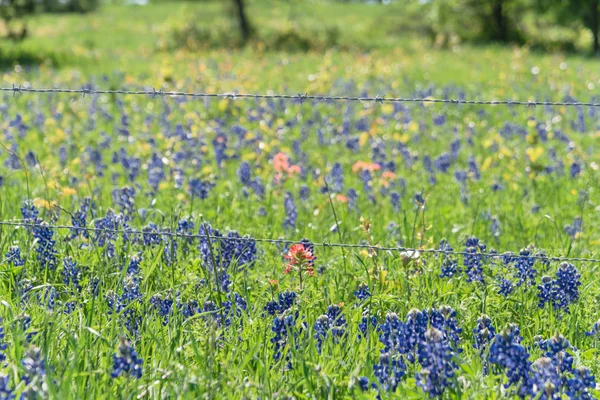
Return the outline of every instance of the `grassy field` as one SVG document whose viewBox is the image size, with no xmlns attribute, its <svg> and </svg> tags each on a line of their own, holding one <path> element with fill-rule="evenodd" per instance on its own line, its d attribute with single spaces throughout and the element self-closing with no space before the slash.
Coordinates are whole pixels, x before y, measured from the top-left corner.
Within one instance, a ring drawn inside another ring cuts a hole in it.
<svg viewBox="0 0 600 400">
<path fill-rule="evenodd" d="M 395 104 L 100 95 L 3 93 L 0 104 L 0 217 L 25 226 L 0 225 L 0 360 L 0 398 L 282 398 L 596 398 L 600 335 L 598 262 L 582 260 L 562 262 L 553 257 L 599 258 L 600 195 L 598 186 L 600 117 L 596 108 L 556 106 L 480 106 L 422 103 Z M 249 6 L 259 37 L 249 48 L 218 48 L 232 29 L 220 3 L 156 3 L 144 7 L 108 5 L 93 15 L 39 16 L 31 21 L 32 38 L 2 48 L 6 68 L 0 86 L 128 88 L 220 92 L 267 92 L 461 99 L 507 99 L 599 102 L 600 73 L 596 59 L 532 52 L 525 48 L 459 46 L 435 50 L 410 23 L 411 10 L 396 6 L 336 5 L 311 2 L 281 6 L 255 1 Z M 206 43 L 191 42 L 176 50 L 172 32 L 187 26 L 195 20 Z M 364 247 L 340 248 L 326 243 L 348 243 Z M 433 253 L 431 249 L 462 252 L 458 255 Z M 324 47 L 337 30 L 334 49 Z M 419 252 L 377 248 L 412 248 Z"/>
</svg>

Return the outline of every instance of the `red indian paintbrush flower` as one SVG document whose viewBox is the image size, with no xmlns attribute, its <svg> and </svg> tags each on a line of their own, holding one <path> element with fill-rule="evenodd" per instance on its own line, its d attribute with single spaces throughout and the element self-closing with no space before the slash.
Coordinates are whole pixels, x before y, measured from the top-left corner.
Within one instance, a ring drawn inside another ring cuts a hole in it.
<svg viewBox="0 0 600 400">
<path fill-rule="evenodd" d="M 312 253 L 310 248 L 306 247 L 302 244 L 296 244 L 292 245 L 287 254 L 283 257 L 289 261 L 286 266 L 284 273 L 289 274 L 293 270 L 297 270 L 299 275 L 300 284 L 300 288 L 302 288 L 302 273 L 304 270 L 311 276 L 315 273 L 311 262 L 316 258 Z"/>
</svg>

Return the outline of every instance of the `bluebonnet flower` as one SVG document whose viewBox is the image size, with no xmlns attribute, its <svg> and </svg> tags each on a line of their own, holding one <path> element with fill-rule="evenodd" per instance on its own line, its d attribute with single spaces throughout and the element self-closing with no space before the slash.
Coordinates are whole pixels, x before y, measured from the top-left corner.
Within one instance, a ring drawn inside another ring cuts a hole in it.
<svg viewBox="0 0 600 400">
<path fill-rule="evenodd" d="M 347 195 L 349 208 L 353 210 L 357 210 L 356 203 L 356 202 L 358 198 L 358 194 L 356 190 L 352 188 L 350 188 L 347 192 L 346 197 Z"/>
<path fill-rule="evenodd" d="M 220 252 L 221 266 L 224 268 L 228 268 L 231 264 L 235 264 L 238 268 L 245 265 L 252 266 L 256 260 L 257 252 L 256 241 L 247 236 L 242 237 L 235 231 L 229 231 L 224 238 L 219 241 L 220 245 Z"/>
<path fill-rule="evenodd" d="M 594 323 L 591 330 L 586 332 L 586 336 L 600 336 L 600 320 L 598 320 L 598 321 Z"/>
<path fill-rule="evenodd" d="M 364 376 L 362 376 L 358 378 L 358 385 L 361 391 L 365 392 L 366 391 L 370 389 L 370 382 L 368 378 Z"/>
<path fill-rule="evenodd" d="M 141 253 L 131 255 L 127 269 L 127 275 L 138 275 L 140 272 L 140 264 L 143 259 Z"/>
<path fill-rule="evenodd" d="M 375 376 L 378 380 L 380 386 L 383 391 L 392 393 L 395 392 L 401 380 L 405 376 L 406 366 L 402 358 L 398 355 L 392 356 L 389 352 L 385 352 L 380 355 L 379 362 L 373 366 L 373 371 Z"/>
<path fill-rule="evenodd" d="M 472 237 L 467 240 L 465 246 L 466 246 L 464 260 L 465 271 L 467 275 L 467 282 L 479 282 L 484 283 L 483 270 L 483 257 L 477 253 L 485 252 L 486 248 L 485 244 L 481 243 L 477 237 Z"/>
<path fill-rule="evenodd" d="M 395 191 L 391 191 L 393 192 L 390 192 L 390 201 L 392 205 L 392 206 L 396 212 L 399 212 L 401 208 L 401 197 L 399 193 Z"/>
<path fill-rule="evenodd" d="M 580 275 L 574 265 L 562 261 L 556 273 L 554 298 L 557 308 L 568 309 L 569 305 L 577 301 L 579 298 Z"/>
<path fill-rule="evenodd" d="M 422 192 L 420 192 L 415 194 L 414 199 L 415 203 L 420 207 L 424 207 L 426 203 L 426 198 L 424 197 Z"/>
<path fill-rule="evenodd" d="M 428 311 L 430 326 L 439 329 L 444 335 L 444 339 L 446 340 L 456 347 L 460 341 L 459 335 L 462 331 L 462 328 L 458 327 L 458 324 L 456 320 L 456 312 L 453 308 L 444 305 L 439 307 L 439 309 L 432 309 Z"/>
<path fill-rule="evenodd" d="M 88 196 L 83 202 L 79 209 L 71 215 L 71 221 L 72 227 L 70 230 L 70 234 L 69 239 L 72 240 L 80 236 L 86 239 L 89 238 L 89 232 L 84 228 L 87 228 L 87 213 L 91 204 L 91 200 Z"/>
<path fill-rule="evenodd" d="M 469 155 L 468 163 L 469 171 L 471 175 L 474 180 L 479 180 L 481 179 L 481 175 L 478 168 L 477 163 L 473 155 L 471 155 L 470 157 Z"/>
<path fill-rule="evenodd" d="M 248 187 L 252 188 L 257 196 L 262 198 L 265 194 L 265 187 L 260 178 L 261 177 L 254 177 L 250 182 Z"/>
<path fill-rule="evenodd" d="M 5 336 L 4 327 L 5 326 L 1 325 L 3 321 L 2 317 L 0 317 L 0 362 L 2 362 L 6 360 L 6 356 L 3 352 L 8 348 L 8 344 L 4 342 Z"/>
<path fill-rule="evenodd" d="M 569 311 L 569 306 L 579 299 L 580 276 L 576 268 L 571 264 L 564 262 L 560 264 L 556 273 L 556 277 L 553 281 L 549 276 L 542 277 L 542 282 L 538 287 L 539 307 L 542 308 L 546 303 L 550 302 L 555 310 L 560 310 Z"/>
<path fill-rule="evenodd" d="M 194 197 L 198 197 L 200 199 L 204 199 L 208 198 L 210 190 L 214 187 L 214 184 L 210 182 L 201 180 L 196 178 L 189 180 L 189 194 Z"/>
<path fill-rule="evenodd" d="M 34 203 L 30 200 L 24 200 L 20 209 L 23 219 L 24 220 L 29 223 L 35 223 L 38 221 L 39 211 L 33 204 Z"/>
<path fill-rule="evenodd" d="M 0 374 L 0 400 L 12 400 L 15 398 L 14 389 L 9 386 L 10 379 L 9 375 Z"/>
<path fill-rule="evenodd" d="M 299 194 L 299 195 L 302 201 L 306 202 L 309 199 L 310 195 L 310 190 L 307 185 L 303 185 L 300 187 Z"/>
<path fill-rule="evenodd" d="M 458 368 L 457 364 L 453 360 L 455 354 L 442 331 L 432 327 L 425 334 L 425 341 L 420 343 L 418 351 L 418 360 L 421 365 L 421 369 L 416 375 L 417 386 L 421 387 L 425 393 L 428 393 L 430 397 L 434 397 L 441 396 L 447 387 L 451 386 Z"/>
<path fill-rule="evenodd" d="M 113 365 L 111 375 L 112 378 L 116 378 L 122 375 L 126 376 L 130 376 L 134 378 L 141 378 L 143 371 L 143 361 L 130 343 L 122 338 L 117 352 L 113 356 Z"/>
<path fill-rule="evenodd" d="M 144 246 L 152 248 L 156 246 L 161 244 L 162 240 L 159 227 L 154 223 L 150 222 L 149 224 L 142 229 L 142 237 Z"/>
<path fill-rule="evenodd" d="M 544 355 L 552 360 L 553 364 L 558 368 L 561 373 L 572 371 L 574 359 L 575 358 L 566 351 L 572 348 L 569 342 L 563 335 L 558 334 L 547 340 L 538 340 L 536 344 L 540 347 L 541 350 L 545 351 Z"/>
<path fill-rule="evenodd" d="M 508 297 L 514 290 L 513 283 L 509 280 L 505 278 L 500 278 L 498 285 L 498 294 L 503 295 L 501 296 Z"/>
<path fill-rule="evenodd" d="M 50 270 L 55 270 L 57 262 L 56 255 L 57 253 L 55 247 L 56 242 L 53 238 L 54 232 L 46 222 L 42 222 L 40 223 L 36 223 L 33 229 L 33 235 L 37 244 L 36 249 L 38 260 L 42 268 L 47 268 Z"/>
<path fill-rule="evenodd" d="M 128 215 L 132 215 L 134 211 L 135 204 L 135 200 L 136 192 L 134 188 L 128 186 L 119 189 L 115 189 L 111 192 L 114 203 L 119 206 L 122 212 Z"/>
<path fill-rule="evenodd" d="M 515 258 L 516 277 L 518 278 L 517 286 L 521 286 L 524 282 L 529 286 L 535 284 L 535 278 L 537 275 L 537 271 L 533 268 L 535 263 L 535 258 L 530 257 L 531 253 L 529 249 L 521 249 L 519 256 Z"/>
<path fill-rule="evenodd" d="M 542 357 L 533 362 L 531 376 L 527 384 L 527 389 L 523 388 L 522 393 L 526 390 L 526 393 L 537 399 L 547 400 L 550 399 L 558 399 L 562 398 L 560 393 L 561 379 L 553 360 L 547 357 Z"/>
<path fill-rule="evenodd" d="M 369 288 L 367 284 L 363 283 L 358 286 L 358 288 L 354 293 L 354 294 L 360 302 L 372 296 Z"/>
<path fill-rule="evenodd" d="M 360 332 L 358 335 L 359 339 L 360 339 L 367 336 L 367 332 L 371 326 L 374 330 L 377 326 L 378 321 L 375 316 L 369 316 L 369 312 L 365 311 L 362 317 L 358 327 Z"/>
<path fill-rule="evenodd" d="M 190 219 L 186 218 L 183 218 L 178 221 L 178 223 L 176 231 L 177 234 L 186 235 L 190 235 L 186 237 L 188 243 L 192 243 L 194 239 L 192 235 L 195 226 L 194 222 Z"/>
<path fill-rule="evenodd" d="M 249 163 L 244 161 L 245 162 L 240 163 L 240 164 L 236 172 L 238 178 L 243 185 L 249 185 L 251 178 L 251 169 Z"/>
<path fill-rule="evenodd" d="M 173 311 L 172 308 L 173 308 L 174 300 L 170 297 L 163 298 L 163 296 L 155 295 L 150 298 L 149 302 L 163 319 L 163 325 L 167 325 Z"/>
<path fill-rule="evenodd" d="M 473 330 L 474 336 L 474 340 L 473 347 L 479 351 L 479 355 L 484 359 L 484 373 L 487 374 L 488 366 L 487 354 L 486 353 L 488 347 L 492 340 L 495 336 L 496 332 L 491 320 L 488 316 L 484 314 L 477 321 L 477 327 Z"/>
<path fill-rule="evenodd" d="M 103 246 L 107 243 L 113 242 L 117 239 L 117 235 L 115 231 L 120 229 L 120 227 L 123 221 L 123 218 L 121 214 L 116 214 L 113 209 L 108 209 L 106 213 L 105 217 L 99 219 L 94 222 L 94 226 L 97 230 L 94 240 L 98 246 Z"/>
<path fill-rule="evenodd" d="M 542 276 L 541 283 L 538 287 L 538 296 L 539 300 L 538 305 L 539 308 L 543 308 L 545 304 L 553 300 L 554 283 L 551 277 L 547 276 Z"/>
<path fill-rule="evenodd" d="M 566 393 L 570 399 L 587 400 L 591 400 L 596 397 L 590 392 L 596 388 L 596 381 L 588 367 L 578 367 L 573 372 L 573 377 L 567 380 L 566 389 Z"/>
<path fill-rule="evenodd" d="M 458 262 L 455 257 L 451 254 L 447 253 L 441 253 L 442 262 L 441 267 L 441 272 L 440 277 L 453 277 L 461 271 L 458 266 Z M 453 252 L 453 249 L 447 241 L 446 239 L 441 239 L 438 249 L 444 252 Z"/>
<path fill-rule="evenodd" d="M 335 163 L 332 168 L 331 172 L 327 177 L 327 182 L 331 182 L 333 186 L 334 191 L 339 193 L 343 191 L 344 187 L 344 182 L 343 169 L 341 163 Z"/>
<path fill-rule="evenodd" d="M 278 294 L 278 301 L 273 300 L 268 302 L 264 309 L 270 315 L 282 314 L 293 306 L 296 300 L 297 296 L 296 292 L 290 291 L 286 291 Z"/>
<path fill-rule="evenodd" d="M 42 291 L 42 293 L 38 295 L 40 303 L 45 306 L 49 310 L 53 310 L 55 306 L 55 303 L 58 298 L 58 294 L 56 290 L 53 286 L 46 286 Z"/>
<path fill-rule="evenodd" d="M 64 303 L 63 313 L 69 315 L 67 314 L 71 314 L 75 309 L 77 305 L 77 303 L 73 301 L 69 301 Z"/>
<path fill-rule="evenodd" d="M 215 161 L 220 168 L 224 161 L 228 159 L 226 153 L 228 138 L 228 136 L 221 132 L 219 132 L 212 141 L 212 144 L 214 149 Z"/>
<path fill-rule="evenodd" d="M 529 354 L 526 349 L 520 343 L 519 330 L 511 326 L 501 333 L 496 335 L 490 347 L 489 358 L 490 363 L 497 365 L 504 370 L 509 381 L 506 386 L 519 385 L 519 391 L 526 390 L 529 377 L 529 373 L 531 364 L 529 361 Z"/>
<path fill-rule="evenodd" d="M 583 222 L 581 218 L 580 217 L 576 217 L 573 221 L 572 225 L 566 225 L 564 226 L 564 230 L 573 240 L 577 237 L 579 233 L 583 232 Z"/>
<path fill-rule="evenodd" d="M 6 256 L 7 262 L 12 264 L 15 267 L 23 266 L 25 263 L 22 257 L 20 248 L 18 245 L 14 245 L 9 248 L 9 249 L 5 256 Z"/>
<path fill-rule="evenodd" d="M 314 338 L 317 340 L 317 348 L 320 354 L 323 342 L 330 334 L 336 343 L 342 337 L 346 335 L 346 320 L 339 306 L 335 305 L 331 305 L 328 309 L 327 313 L 320 316 L 314 324 L 315 334 Z"/>
<path fill-rule="evenodd" d="M 68 286 L 72 284 L 79 292 L 81 289 L 80 281 L 81 277 L 81 272 L 77 266 L 76 262 L 70 257 L 66 257 L 63 261 L 63 269 L 62 273 L 63 279 L 63 283 Z"/>
<path fill-rule="evenodd" d="M 441 155 L 434 160 L 434 164 L 435 168 L 442 172 L 447 172 L 450 167 L 453 160 L 451 155 L 447 153 L 442 153 Z"/>
<path fill-rule="evenodd" d="M 286 229 L 295 229 L 296 225 L 297 217 L 297 212 L 296 205 L 292 196 L 290 192 L 286 192 L 284 198 L 284 208 L 286 213 L 286 217 L 283 223 L 283 227 Z"/>
<path fill-rule="evenodd" d="M 570 167 L 570 177 L 573 178 L 577 177 L 581 172 L 582 171 L 581 164 L 577 163 L 578 162 L 573 162 Z"/>
<path fill-rule="evenodd" d="M 275 362 L 283 359 L 287 361 L 286 367 L 291 370 L 291 346 L 298 350 L 298 340 L 304 329 L 304 325 L 297 326 L 298 313 L 286 312 L 282 315 L 274 318 L 271 330 L 275 335 L 269 340 L 274 346 L 274 353 L 273 357 Z M 282 353 L 286 347 L 288 346 L 285 354 Z"/>
<path fill-rule="evenodd" d="M 21 360 L 21 364 L 24 370 L 24 375 L 23 373 L 22 378 L 27 385 L 41 383 L 45 380 L 46 372 L 46 365 L 41 353 L 40 349 L 32 345 L 27 351 L 24 358 Z"/>
</svg>

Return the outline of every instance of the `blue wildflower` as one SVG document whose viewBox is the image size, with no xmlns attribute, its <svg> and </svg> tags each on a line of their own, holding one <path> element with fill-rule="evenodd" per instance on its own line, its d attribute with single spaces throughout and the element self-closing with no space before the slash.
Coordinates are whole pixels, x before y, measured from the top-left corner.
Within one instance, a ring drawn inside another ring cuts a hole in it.
<svg viewBox="0 0 600 400">
<path fill-rule="evenodd" d="M 398 355 L 392 356 L 389 352 L 385 352 L 380 355 L 379 362 L 373 366 L 373 372 L 378 381 L 380 386 L 383 391 L 392 393 L 395 392 L 401 380 L 405 376 L 406 366 L 402 358 Z"/>
<path fill-rule="evenodd" d="M 296 292 L 290 291 L 286 291 L 278 294 L 278 301 L 273 300 L 268 302 L 264 309 L 270 315 L 282 314 L 293 306 L 296 300 L 297 296 Z"/>
<path fill-rule="evenodd" d="M 317 341 L 317 348 L 320 354 L 324 340 L 328 338 L 330 333 L 335 343 L 346 334 L 346 319 L 338 305 L 331 305 L 328 309 L 327 313 L 318 317 L 314 325 L 315 333 L 314 337 Z"/>
<path fill-rule="evenodd" d="M 286 217 L 283 223 L 283 227 L 286 229 L 295 229 L 298 214 L 297 213 L 296 205 L 292 196 L 290 192 L 286 192 L 284 198 L 284 206 L 286 214 Z"/>
<path fill-rule="evenodd" d="M 370 382 L 368 378 L 364 376 L 362 376 L 358 378 L 358 385 L 361 391 L 365 392 L 366 391 L 370 389 Z"/>
<path fill-rule="evenodd" d="M 467 239 L 464 260 L 465 271 L 467 275 L 467 282 L 479 282 L 484 283 L 483 270 L 483 257 L 478 253 L 484 252 L 486 248 L 485 244 L 481 243 L 477 237 L 472 237 Z"/>
<path fill-rule="evenodd" d="M 473 347 L 478 350 L 481 358 L 483 358 L 484 364 L 484 374 L 487 374 L 488 368 L 488 359 L 487 350 L 492 340 L 495 336 L 496 332 L 491 320 L 488 316 L 484 314 L 477 321 L 477 327 L 473 330 L 474 336 L 474 340 Z"/>
<path fill-rule="evenodd" d="M 118 349 L 118 352 L 113 355 L 113 365 L 111 375 L 112 378 L 116 378 L 122 375 L 126 376 L 130 376 L 137 379 L 141 378 L 143 371 L 143 361 L 130 343 L 124 339 L 122 339 Z"/>
<path fill-rule="evenodd" d="M 214 183 L 209 182 L 194 178 L 189 181 L 189 193 L 192 197 L 196 197 L 200 199 L 204 199 L 208 198 L 210 190 L 214 187 Z"/>
<path fill-rule="evenodd" d="M 587 367 L 578 367 L 573 372 L 573 377 L 567 380 L 566 389 L 566 393 L 570 399 L 587 400 L 591 400 L 596 397 L 590 392 L 595 389 L 596 385 L 595 377 Z"/>
<path fill-rule="evenodd" d="M 10 379 L 9 375 L 0 374 L 0 400 L 12 400 L 15 398 L 14 389 L 9 386 Z"/>
<path fill-rule="evenodd" d="M 40 349 L 32 345 L 27 351 L 24 358 L 20 361 L 24 371 L 22 378 L 25 382 L 28 385 L 32 384 L 33 385 L 41 383 L 45 380 L 46 372 L 46 365 L 41 353 Z"/>
<path fill-rule="evenodd" d="M 286 368 L 290 370 L 292 366 L 291 361 L 292 352 L 291 351 L 292 346 L 296 349 L 298 349 L 298 340 L 304 329 L 304 323 L 297 327 L 298 314 L 296 313 L 286 312 L 282 315 L 274 318 L 271 330 L 275 335 L 269 340 L 274 346 L 274 353 L 273 357 L 275 362 L 283 359 L 287 361 Z M 284 355 L 283 353 L 287 346 L 287 350 Z"/>
<path fill-rule="evenodd" d="M 574 357 L 566 351 L 572 348 L 572 347 L 567 339 L 562 335 L 558 334 L 547 340 L 538 340 L 536 344 L 540 347 L 541 350 L 545 351 L 544 355 L 552 360 L 553 364 L 558 368 L 560 373 L 571 372 L 573 368 Z"/>
<path fill-rule="evenodd" d="M 432 327 L 425 334 L 425 341 L 419 344 L 418 355 L 418 360 L 421 365 L 421 369 L 416 375 L 417 386 L 421 387 L 423 391 L 433 397 L 441 396 L 447 387 L 452 386 L 458 366 L 453 360 L 455 354 L 442 331 Z"/>
<path fill-rule="evenodd" d="M 362 302 L 364 300 L 372 296 L 369 288 L 367 284 L 362 283 L 360 284 L 359 284 L 358 288 L 354 293 L 358 300 Z"/>
<path fill-rule="evenodd" d="M 586 336 L 600 336 L 600 320 L 598 320 L 598 321 L 594 323 L 591 330 L 587 332 L 586 331 Z"/>
<path fill-rule="evenodd" d="M 447 241 L 446 239 L 441 239 L 438 249 L 441 251 L 441 256 L 442 260 L 440 277 L 452 277 L 458 274 L 460 270 L 458 266 L 458 262 L 454 256 L 449 253 L 453 252 L 453 249 Z"/>
<path fill-rule="evenodd" d="M 500 278 L 498 285 L 498 294 L 503 295 L 501 296 L 508 297 L 514 290 L 513 283 L 509 280 L 505 278 Z"/>
<path fill-rule="evenodd" d="M 15 267 L 23 266 L 25 263 L 22 257 L 20 247 L 17 245 L 13 245 L 15 246 L 11 246 L 5 256 L 6 256 L 7 262 L 12 264 Z"/>
<path fill-rule="evenodd" d="M 365 311 L 358 326 L 359 328 L 360 333 L 358 335 L 359 339 L 366 337 L 370 327 L 374 329 L 377 327 L 377 323 L 378 323 L 377 317 L 373 316 L 369 316 L 368 312 Z"/>
<path fill-rule="evenodd" d="M 80 281 L 81 277 L 81 273 L 77 266 L 76 262 L 70 257 L 66 257 L 63 261 L 63 269 L 62 273 L 63 279 L 63 283 L 68 286 L 72 284 L 79 292 L 81 289 Z"/>
<path fill-rule="evenodd" d="M 526 349 L 520 343 L 519 331 L 517 327 L 510 326 L 500 334 L 496 335 L 490 347 L 489 358 L 490 363 L 497 365 L 504 370 L 509 381 L 506 386 L 519 385 L 519 391 L 526 390 L 531 363 L 529 361 L 529 354 Z"/>
<path fill-rule="evenodd" d="M 40 223 L 36 223 L 33 229 L 33 235 L 37 244 L 36 249 L 37 255 L 37 259 L 42 268 L 47 268 L 50 270 L 55 270 L 57 262 L 56 255 L 57 253 L 55 247 L 56 242 L 53 238 L 54 232 L 46 222 L 42 222 Z"/>
<path fill-rule="evenodd" d="M 545 400 L 562 398 L 560 391 L 561 385 L 561 378 L 556 366 L 553 362 L 553 360 L 547 357 L 541 357 L 534 362 L 532 366 L 531 376 L 527 384 L 527 388 L 523 387 L 520 393 L 525 392 L 533 398 Z"/>
<path fill-rule="evenodd" d="M 239 166 L 236 173 L 238 178 L 243 185 L 248 185 L 250 184 L 251 176 L 251 169 L 249 163 L 244 161 Z"/>
</svg>

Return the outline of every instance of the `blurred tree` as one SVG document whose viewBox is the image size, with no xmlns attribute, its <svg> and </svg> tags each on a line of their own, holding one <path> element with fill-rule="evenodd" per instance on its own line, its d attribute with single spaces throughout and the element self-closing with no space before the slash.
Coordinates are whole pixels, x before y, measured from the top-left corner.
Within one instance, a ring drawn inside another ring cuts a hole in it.
<svg viewBox="0 0 600 400">
<path fill-rule="evenodd" d="M 30 15 L 36 12 L 39 5 L 37 2 L 30 0 L 2 0 L 0 3 L 0 19 L 3 21 L 6 28 L 8 38 L 14 40 L 21 40 L 25 38 L 28 32 L 26 23 L 22 20 L 25 16 Z M 20 20 L 21 22 L 19 27 L 16 26 Z"/>
<path fill-rule="evenodd" d="M 600 54 L 600 0 L 537 0 L 537 4 L 541 11 L 551 14 L 555 18 L 558 23 L 565 25 L 575 25 L 580 24 L 591 31 L 592 37 L 594 54 Z"/>
<path fill-rule="evenodd" d="M 7 33 L 7 38 L 14 40 L 21 40 L 27 37 L 28 33 L 27 24 L 25 18 L 28 16 L 38 12 L 77 12 L 84 13 L 96 9 L 99 4 L 99 0 L 0 0 L 0 18 L 4 23 Z"/>
<path fill-rule="evenodd" d="M 447 37 L 455 36 L 462 39 L 507 42 L 522 42 L 523 38 L 521 33 L 520 18 L 525 11 L 531 8 L 531 0 L 447 0 L 443 1 L 426 1 L 423 6 L 429 8 L 430 25 L 437 37 L 441 35 L 445 38 L 436 38 L 444 44 L 448 41 Z"/>
<path fill-rule="evenodd" d="M 250 38 L 252 34 L 252 30 L 248 19 L 246 13 L 244 0 L 233 0 L 240 29 L 242 38 L 244 42 L 247 42 Z"/>
</svg>

